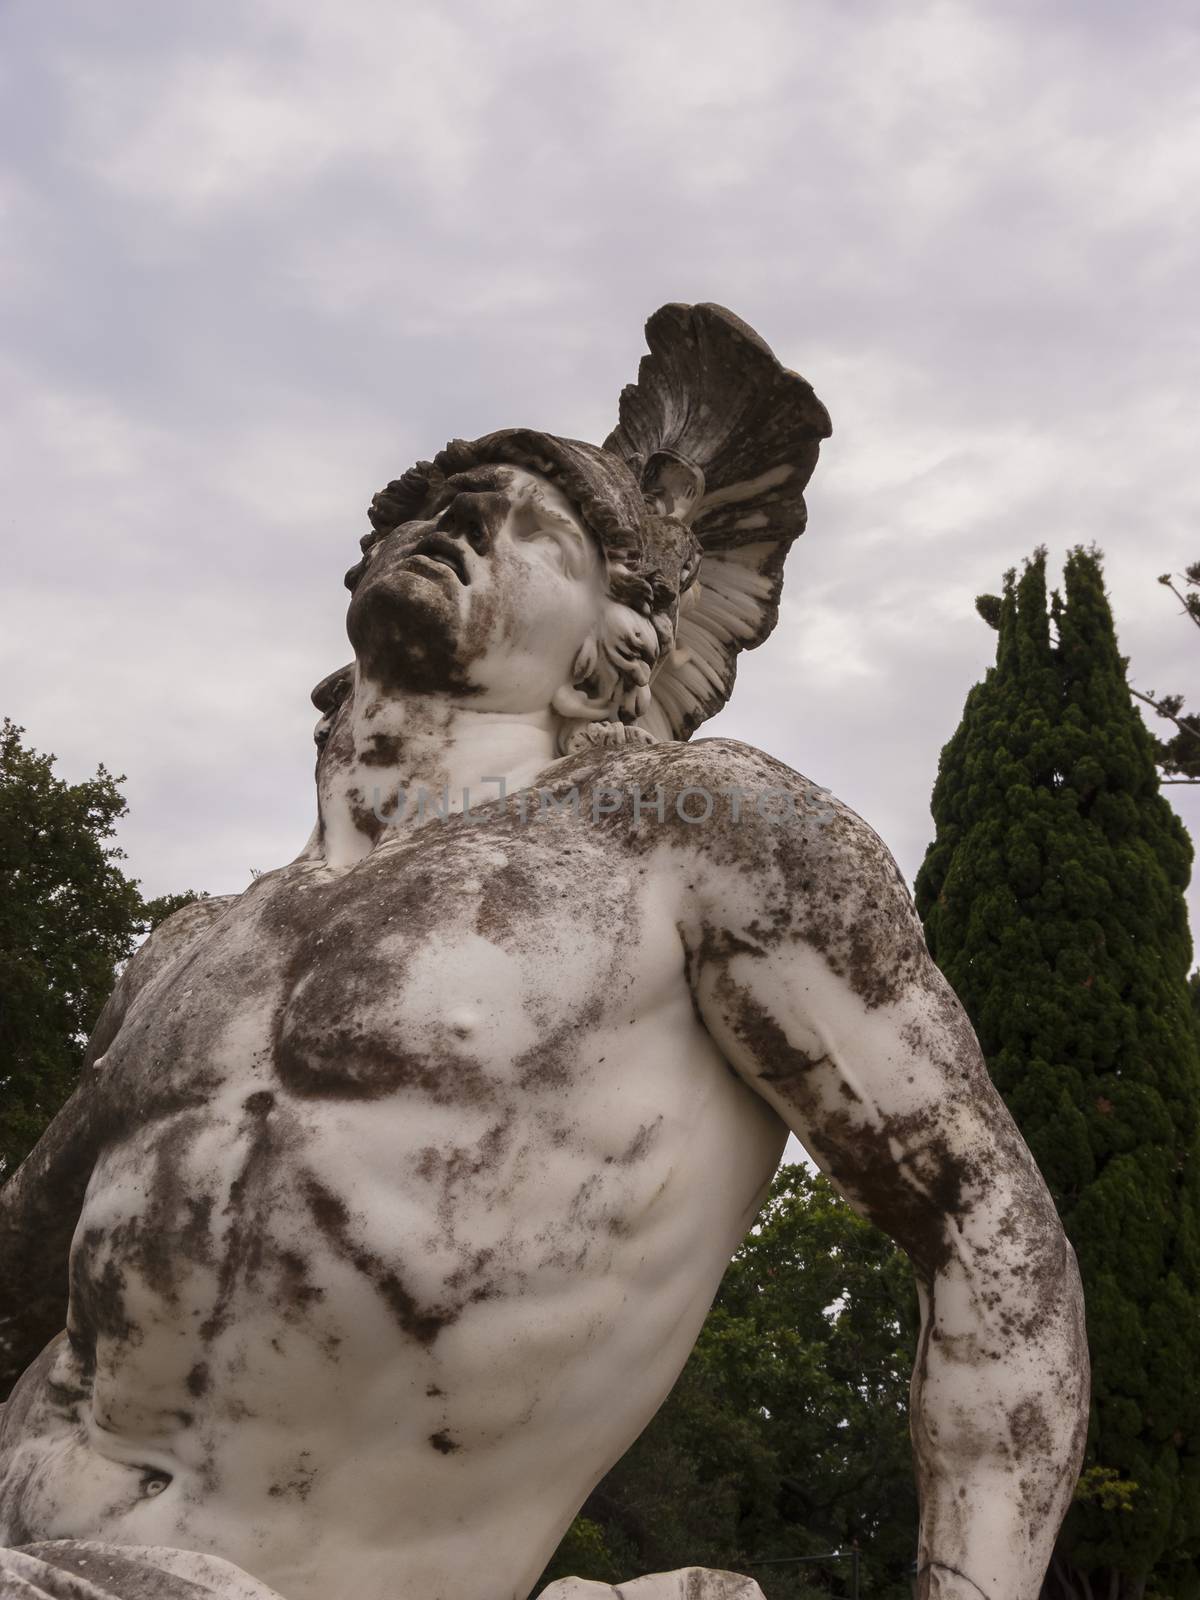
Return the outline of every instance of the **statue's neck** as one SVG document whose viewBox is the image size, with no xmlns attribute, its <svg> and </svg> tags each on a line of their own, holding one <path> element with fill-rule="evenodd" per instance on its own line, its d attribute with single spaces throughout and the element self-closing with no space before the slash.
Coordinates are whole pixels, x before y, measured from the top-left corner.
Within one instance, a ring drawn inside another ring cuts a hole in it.
<svg viewBox="0 0 1200 1600">
<path fill-rule="evenodd" d="M 509 793 L 528 785 L 556 758 L 556 724 L 552 711 L 525 714 L 489 711 L 445 696 L 386 693 L 359 672 L 350 700 L 340 710 L 317 768 L 319 828 L 313 843 L 329 866 L 348 866 L 370 854 L 381 838 L 496 799 L 501 778 Z"/>
</svg>

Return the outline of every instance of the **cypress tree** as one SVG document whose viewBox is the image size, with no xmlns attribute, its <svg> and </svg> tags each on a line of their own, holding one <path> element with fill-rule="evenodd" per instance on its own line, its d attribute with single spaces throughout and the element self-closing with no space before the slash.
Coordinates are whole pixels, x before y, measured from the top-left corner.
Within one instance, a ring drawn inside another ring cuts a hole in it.
<svg viewBox="0 0 1200 1600">
<path fill-rule="evenodd" d="M 1184 1600 L 1200 1594 L 1196 1562 L 1200 1549 L 1200 1161 L 1196 1160 L 1200 1062 L 1188 983 L 1191 949 L 1184 899 L 1193 854 L 1187 834 L 1159 790 L 1154 742 L 1132 703 L 1096 552 L 1076 548 L 1066 563 L 1064 595 L 1047 602 L 1044 549 L 978 608 L 999 633 L 996 665 L 969 694 L 960 726 L 943 752 L 932 804 L 936 834 L 917 880 L 916 895 L 931 951 L 974 1022 L 990 1071 L 1042 1169 L 1079 1257 L 1087 1297 L 1094 1403 L 1085 1470 L 1044 1591 L 1057 1600 L 1134 1600 L 1152 1592 Z"/>
</svg>

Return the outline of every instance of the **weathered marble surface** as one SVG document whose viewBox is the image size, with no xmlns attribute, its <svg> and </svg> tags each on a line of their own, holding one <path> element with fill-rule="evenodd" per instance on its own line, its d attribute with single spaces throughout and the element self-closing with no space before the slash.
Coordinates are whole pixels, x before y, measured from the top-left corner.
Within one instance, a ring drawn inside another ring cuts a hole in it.
<svg viewBox="0 0 1200 1600">
<path fill-rule="evenodd" d="M 226 1561 L 216 1557 L 165 1547 L 143 1547 L 68 1540 L 0 1551 L 0 1600 L 159 1600 L 281 1600 L 280 1596 Z M 541 1591 L 540 1600 L 763 1600 L 759 1586 L 747 1577 L 718 1570 L 693 1567 L 649 1576 L 614 1587 L 577 1578 L 561 1579 Z M 328 1600 L 350 1600 L 341 1591 Z"/>
<path fill-rule="evenodd" d="M 145 1547 L 89 1541 L 66 1540 L 0 1550 L 0 1600 L 137 1600 L 282 1600 L 277 1594 L 222 1558 L 166 1547 Z"/>
<path fill-rule="evenodd" d="M 762 1591 L 754 1581 L 742 1575 L 717 1570 L 692 1567 L 670 1573 L 650 1575 L 615 1587 L 576 1578 L 561 1580 L 547 1587 L 539 1600 L 762 1600 Z"/>
<path fill-rule="evenodd" d="M 347 614 L 354 661 L 318 685 L 317 827 L 301 856 L 236 897 L 201 902 L 164 923 L 129 966 L 98 1025 L 80 1090 L 0 1197 L 0 1367 L 21 1377 L 0 1421 L 0 1540 L 12 1547 L 65 1539 L 208 1552 L 291 1600 L 523 1600 L 589 1489 L 636 1436 L 668 1392 L 793 1129 L 848 1197 L 910 1252 L 922 1287 L 924 1330 L 914 1382 L 913 1431 L 922 1507 L 922 1594 L 1033 1600 L 1072 1487 L 1086 1423 L 1087 1372 L 1075 1262 L 1036 1168 L 990 1083 L 962 1009 L 929 959 L 906 889 L 885 847 L 854 813 L 769 756 L 729 740 L 685 740 L 729 695 L 738 652 L 767 636 L 827 416 L 810 389 L 727 312 L 670 306 L 651 319 L 649 356 L 605 450 L 518 429 L 451 446 L 377 495 Z"/>
</svg>

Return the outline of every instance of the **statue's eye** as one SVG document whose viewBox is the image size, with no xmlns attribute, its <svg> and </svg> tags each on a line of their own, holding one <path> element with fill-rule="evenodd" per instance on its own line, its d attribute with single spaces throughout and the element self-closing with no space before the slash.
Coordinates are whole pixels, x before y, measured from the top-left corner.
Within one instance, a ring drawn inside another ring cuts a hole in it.
<svg viewBox="0 0 1200 1600">
<path fill-rule="evenodd" d="M 160 1471 L 151 1471 L 144 1476 L 142 1486 L 142 1493 L 144 1497 L 153 1497 L 162 1493 L 171 1483 L 171 1477 L 167 1474 Z"/>
<path fill-rule="evenodd" d="M 544 553 L 542 559 L 549 561 L 560 570 L 566 570 L 567 559 L 564 541 L 557 530 L 545 526 L 536 527 L 527 537 L 526 542 L 537 543 Z"/>
</svg>

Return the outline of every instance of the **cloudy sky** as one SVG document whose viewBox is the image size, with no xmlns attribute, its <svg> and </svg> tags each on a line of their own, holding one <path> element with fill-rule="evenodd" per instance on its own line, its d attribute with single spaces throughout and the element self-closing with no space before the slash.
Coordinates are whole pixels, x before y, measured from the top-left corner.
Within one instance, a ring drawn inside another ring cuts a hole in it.
<svg viewBox="0 0 1200 1600">
<path fill-rule="evenodd" d="M 709 730 L 754 741 L 845 797 L 884 834 L 911 878 L 924 852 L 937 756 L 995 645 L 971 601 L 1042 541 L 1057 568 L 1071 543 L 1098 541 L 1135 682 L 1200 694 L 1200 641 L 1154 578 L 1200 555 L 1196 297 L 1200 273 L 1200 14 L 1189 0 L 870 4 L 870 0 L 613 0 L 582 6 L 546 0 L 178 0 L 0 0 L 3 482 L 3 706 L 73 779 L 103 763 L 127 776 L 129 866 L 148 890 L 233 890 L 297 852 L 312 824 L 310 686 L 345 659 L 343 587 L 372 491 L 450 438 L 523 423 L 600 441 L 641 355 L 644 318 L 664 300 L 719 300 L 740 314 L 818 388 L 835 426 L 810 492 L 810 530 L 792 554 L 782 622 L 769 644 L 745 661 L 734 703 Z M 1200 793 L 1174 789 L 1185 819 L 1200 825 Z"/>
</svg>

